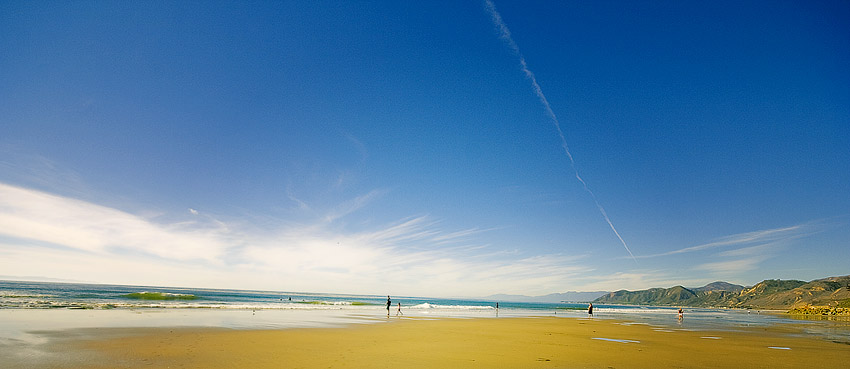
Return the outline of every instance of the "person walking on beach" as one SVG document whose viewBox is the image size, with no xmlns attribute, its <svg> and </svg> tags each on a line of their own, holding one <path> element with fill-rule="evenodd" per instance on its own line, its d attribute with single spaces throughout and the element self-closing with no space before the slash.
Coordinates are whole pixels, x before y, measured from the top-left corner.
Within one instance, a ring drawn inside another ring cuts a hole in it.
<svg viewBox="0 0 850 369">
<path fill-rule="evenodd" d="M 593 315 L 593 307 L 592 303 L 589 303 L 588 309 L 588 313 L 589 317 L 592 317 Z"/>
<path fill-rule="evenodd" d="M 402 315 L 404 315 L 401 310 L 401 304 L 399 301 L 398 305 L 397 316 Z"/>
<path fill-rule="evenodd" d="M 386 305 L 387 313 L 388 318 L 390 314 L 390 312 L 391 300 L 389 294 L 388 296 Z"/>
<path fill-rule="evenodd" d="M 678 320 L 681 321 L 683 320 L 683 310 L 684 309 L 680 308 L 678 310 Z"/>
</svg>

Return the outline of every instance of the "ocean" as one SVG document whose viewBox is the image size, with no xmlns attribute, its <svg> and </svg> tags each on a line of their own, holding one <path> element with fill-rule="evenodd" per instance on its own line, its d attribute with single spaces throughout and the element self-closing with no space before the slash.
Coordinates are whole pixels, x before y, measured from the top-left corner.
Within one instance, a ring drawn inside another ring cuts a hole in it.
<svg viewBox="0 0 850 369">
<path fill-rule="evenodd" d="M 487 318 L 556 316 L 571 318 L 587 318 L 587 303 L 528 303 L 463 299 L 390 296 L 393 304 L 387 314 L 385 295 L 358 295 L 297 292 L 188 288 L 10 281 L 0 281 L 0 344 L 5 340 L 31 341 L 39 339 L 37 332 L 85 328 L 193 327 L 207 327 L 241 329 L 270 329 L 328 327 L 386 322 L 390 319 Z M 734 330 L 743 327 L 790 324 L 803 325 L 805 332 L 844 342 L 850 342 L 850 323 L 846 320 L 797 320 L 781 313 L 750 310 L 685 308 L 685 319 L 678 321 L 675 307 L 594 305 L 594 319 L 618 319 L 627 324 L 646 324 L 666 329 L 711 330 Z"/>
<path fill-rule="evenodd" d="M 216 309 L 261 310 L 345 310 L 365 313 L 386 311 L 386 295 L 365 295 L 216 289 L 143 286 L 9 281 L 0 281 L 0 309 Z M 433 312 L 469 312 L 494 313 L 499 302 L 499 311 L 531 311 L 586 310 L 587 304 L 521 303 L 465 299 L 429 298 L 402 296 L 391 296 L 393 314 L 397 312 L 399 302 L 404 311 Z"/>
</svg>

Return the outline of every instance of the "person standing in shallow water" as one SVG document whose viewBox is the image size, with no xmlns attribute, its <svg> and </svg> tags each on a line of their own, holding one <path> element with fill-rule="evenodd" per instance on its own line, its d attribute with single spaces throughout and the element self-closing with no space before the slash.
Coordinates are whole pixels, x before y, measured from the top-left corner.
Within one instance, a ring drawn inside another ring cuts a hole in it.
<svg viewBox="0 0 850 369">
<path fill-rule="evenodd" d="M 386 306 L 387 312 L 387 316 L 391 315 L 390 314 L 390 312 L 391 300 L 389 294 L 388 296 Z"/>
<path fill-rule="evenodd" d="M 592 317 L 593 315 L 593 307 L 592 303 L 589 303 L 588 309 L 588 313 L 589 317 Z"/>
</svg>

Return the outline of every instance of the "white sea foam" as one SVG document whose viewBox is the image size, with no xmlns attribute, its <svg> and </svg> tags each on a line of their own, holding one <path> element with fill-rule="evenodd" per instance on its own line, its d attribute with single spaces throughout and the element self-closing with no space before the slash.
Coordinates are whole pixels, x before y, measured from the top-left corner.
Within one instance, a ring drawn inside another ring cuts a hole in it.
<svg viewBox="0 0 850 369">
<path fill-rule="evenodd" d="M 606 314 L 604 313 L 613 314 L 676 314 L 676 310 L 672 308 L 652 307 L 627 307 L 594 307 L 594 313 L 599 314 Z"/>
<path fill-rule="evenodd" d="M 52 295 L 38 293 L 26 292 L 22 293 L 22 291 L 8 290 L 0 290 L 0 298 L 43 298 L 52 297 Z"/>
<path fill-rule="evenodd" d="M 609 341 L 613 342 L 624 343 L 640 343 L 640 341 L 633 340 L 619 339 L 605 338 L 595 337 L 591 339 L 598 340 Z"/>
<path fill-rule="evenodd" d="M 484 306 L 462 305 L 440 305 L 428 303 L 420 303 L 422 304 L 413 305 L 409 307 L 402 307 L 409 309 L 432 309 L 455 310 L 495 310 L 495 307 L 491 306 Z"/>
</svg>

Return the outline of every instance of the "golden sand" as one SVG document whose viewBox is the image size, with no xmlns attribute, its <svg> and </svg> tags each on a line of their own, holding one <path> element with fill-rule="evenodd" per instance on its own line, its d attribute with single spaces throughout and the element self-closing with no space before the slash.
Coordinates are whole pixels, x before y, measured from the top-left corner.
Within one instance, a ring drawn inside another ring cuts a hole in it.
<svg viewBox="0 0 850 369">
<path fill-rule="evenodd" d="M 74 349 L 87 353 L 86 368 L 457 368 L 787 368 L 846 368 L 850 363 L 850 345 L 828 341 L 820 337 L 792 337 L 776 329 L 759 328 L 736 332 L 714 332 L 665 329 L 610 320 L 553 318 L 402 320 L 341 328 L 319 328 L 282 330 L 166 329 L 135 330 L 125 337 L 76 341 Z M 80 368 L 80 363 L 68 363 Z"/>
</svg>

